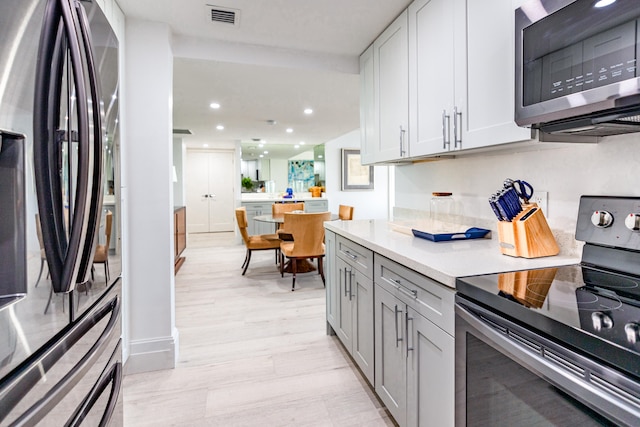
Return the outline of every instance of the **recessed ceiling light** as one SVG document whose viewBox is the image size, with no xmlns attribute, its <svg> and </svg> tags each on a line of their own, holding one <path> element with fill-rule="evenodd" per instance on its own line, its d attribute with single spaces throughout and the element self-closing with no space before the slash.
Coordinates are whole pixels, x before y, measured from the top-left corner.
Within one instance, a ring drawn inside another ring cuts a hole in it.
<svg viewBox="0 0 640 427">
<path fill-rule="evenodd" d="M 224 126 L 222 125 L 217 125 L 216 128 L 218 130 L 224 130 Z"/>
<path fill-rule="evenodd" d="M 210 105 L 210 108 L 214 109 L 218 109 L 220 108 L 220 104 L 216 102 L 212 102 Z"/>
<path fill-rule="evenodd" d="M 294 145 L 294 148 L 297 149 L 299 148 L 299 145 Z"/>
<path fill-rule="evenodd" d="M 596 2 L 594 6 L 597 8 L 600 8 L 608 6 L 615 2 L 617 0 L 600 0 Z"/>
<path fill-rule="evenodd" d="M 263 155 L 264 154 L 268 154 L 270 152 L 268 151 L 264 151 Z"/>
<path fill-rule="evenodd" d="M 313 110 L 311 108 L 307 108 L 304 110 L 304 114 L 305 114 L 309 115 L 313 113 Z"/>
<path fill-rule="evenodd" d="M 263 145 L 262 143 L 258 145 L 259 148 L 263 148 L 264 147 L 264 143 Z"/>
<path fill-rule="evenodd" d="M 209 145 L 205 143 L 204 145 L 203 143 L 203 147 L 205 148 L 209 147 Z"/>
<path fill-rule="evenodd" d="M 302 141 L 298 144 L 303 145 L 305 145 L 305 143 L 306 142 Z"/>
<path fill-rule="evenodd" d="M 260 154 L 259 157 L 262 158 L 265 156 L 262 154 Z"/>
<path fill-rule="evenodd" d="M 292 133 L 293 131 L 293 129 L 291 128 L 287 128 L 286 131 L 288 133 Z"/>
<path fill-rule="evenodd" d="M 323 158 L 323 155 L 318 155 L 318 158 Z"/>
</svg>

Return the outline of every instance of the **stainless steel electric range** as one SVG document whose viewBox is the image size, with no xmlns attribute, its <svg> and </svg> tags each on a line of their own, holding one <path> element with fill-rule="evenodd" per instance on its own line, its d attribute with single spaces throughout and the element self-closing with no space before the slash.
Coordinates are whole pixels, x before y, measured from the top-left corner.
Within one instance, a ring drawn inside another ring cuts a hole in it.
<svg viewBox="0 0 640 427">
<path fill-rule="evenodd" d="M 575 239 L 585 242 L 581 263 L 575 266 L 510 272 L 461 278 L 457 280 L 456 315 L 456 425 L 563 425 L 640 425 L 640 198 L 583 196 L 580 201 Z"/>
</svg>

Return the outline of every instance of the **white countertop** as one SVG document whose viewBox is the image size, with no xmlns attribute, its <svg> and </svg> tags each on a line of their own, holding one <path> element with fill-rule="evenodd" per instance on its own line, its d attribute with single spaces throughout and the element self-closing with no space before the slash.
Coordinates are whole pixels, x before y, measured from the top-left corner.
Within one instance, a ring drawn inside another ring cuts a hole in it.
<svg viewBox="0 0 640 427">
<path fill-rule="evenodd" d="M 323 193 L 323 197 L 312 197 L 310 192 L 294 194 L 292 198 L 283 198 L 280 193 L 241 193 L 241 202 L 264 202 L 287 201 L 295 201 L 318 200 L 328 200 Z"/>
<path fill-rule="evenodd" d="M 530 259 L 513 257 L 501 254 L 497 237 L 477 239 L 437 242 L 415 237 L 410 233 L 410 229 L 404 229 L 384 220 L 355 220 L 325 222 L 325 228 L 345 237 L 403 265 L 450 287 L 455 288 L 455 278 L 475 275 L 576 264 L 580 262 L 580 258 L 561 254 L 554 256 Z"/>
</svg>

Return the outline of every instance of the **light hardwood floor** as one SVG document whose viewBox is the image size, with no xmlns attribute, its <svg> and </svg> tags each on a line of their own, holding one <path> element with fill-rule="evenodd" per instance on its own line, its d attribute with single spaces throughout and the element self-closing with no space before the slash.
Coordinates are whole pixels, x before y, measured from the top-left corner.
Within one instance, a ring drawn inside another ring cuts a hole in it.
<svg viewBox="0 0 640 427">
<path fill-rule="evenodd" d="M 244 245 L 236 243 L 233 233 L 189 235 L 185 263 L 176 277 L 176 325 L 179 330 L 179 361 L 175 369 L 126 376 L 124 382 L 124 396 L 125 426 L 391 426 L 395 423 L 372 392 L 335 336 L 326 336 L 324 287 L 317 272 L 297 276 L 295 293 L 290 291 L 291 275 L 280 278 L 272 251 L 254 252 L 249 268 L 243 278 L 240 267 L 245 253 Z"/>
</svg>

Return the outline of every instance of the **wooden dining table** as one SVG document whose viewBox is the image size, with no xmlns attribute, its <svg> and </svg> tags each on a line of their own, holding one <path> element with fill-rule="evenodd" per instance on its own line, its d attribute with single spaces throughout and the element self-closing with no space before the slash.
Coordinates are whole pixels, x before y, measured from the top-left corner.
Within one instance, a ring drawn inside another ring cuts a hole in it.
<svg viewBox="0 0 640 427">
<path fill-rule="evenodd" d="M 280 224 L 284 224 L 284 214 L 278 215 L 267 214 L 263 215 L 259 215 L 252 218 L 256 221 L 268 223 L 273 223 L 276 231 L 278 230 Z M 338 220 L 340 215 L 331 213 L 330 221 Z"/>
</svg>

